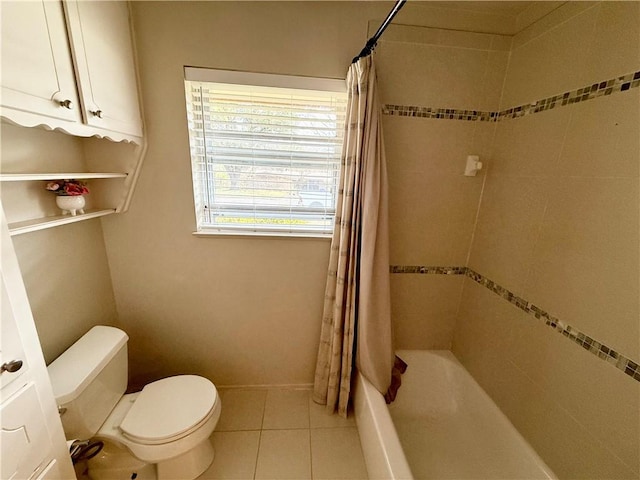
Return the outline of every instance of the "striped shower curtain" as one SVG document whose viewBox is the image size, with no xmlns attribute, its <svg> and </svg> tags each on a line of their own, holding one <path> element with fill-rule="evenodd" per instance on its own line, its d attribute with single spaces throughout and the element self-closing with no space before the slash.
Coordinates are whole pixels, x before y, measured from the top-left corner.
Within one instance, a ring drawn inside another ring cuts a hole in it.
<svg viewBox="0 0 640 480">
<path fill-rule="evenodd" d="M 347 75 L 348 98 L 341 174 L 325 296 L 321 335 L 314 384 L 313 400 L 317 403 L 326 404 L 327 409 L 346 417 L 349 402 L 355 354 L 357 369 L 384 395 L 390 387 L 394 358 L 390 311 L 388 238 L 387 176 L 373 57 L 369 55 L 352 64 Z"/>
</svg>

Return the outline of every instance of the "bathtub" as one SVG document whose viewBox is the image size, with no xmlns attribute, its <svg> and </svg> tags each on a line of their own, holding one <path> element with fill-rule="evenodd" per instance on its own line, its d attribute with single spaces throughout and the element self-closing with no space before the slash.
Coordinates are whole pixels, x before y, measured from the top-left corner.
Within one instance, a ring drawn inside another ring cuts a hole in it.
<svg viewBox="0 0 640 480">
<path fill-rule="evenodd" d="M 354 410 L 364 456 L 370 480 L 453 479 L 556 479 L 553 473 L 453 355 L 450 351 L 428 351 L 404 350 L 396 353 L 408 364 L 396 401 L 388 407 L 383 398 L 360 374 L 355 377 Z"/>
</svg>

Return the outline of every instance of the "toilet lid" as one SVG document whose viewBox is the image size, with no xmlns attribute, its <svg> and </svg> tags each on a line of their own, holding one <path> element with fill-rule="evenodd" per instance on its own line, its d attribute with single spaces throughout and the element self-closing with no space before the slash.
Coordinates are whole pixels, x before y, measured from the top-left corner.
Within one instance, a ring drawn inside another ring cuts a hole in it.
<svg viewBox="0 0 640 480">
<path fill-rule="evenodd" d="M 120 428 L 124 434 L 132 439 L 144 442 L 152 442 L 165 439 L 170 439 L 190 430 L 209 415 L 217 399 L 217 394 L 214 384 L 206 378 L 193 375 L 180 375 L 163 379 L 146 385 L 121 423 Z"/>
</svg>

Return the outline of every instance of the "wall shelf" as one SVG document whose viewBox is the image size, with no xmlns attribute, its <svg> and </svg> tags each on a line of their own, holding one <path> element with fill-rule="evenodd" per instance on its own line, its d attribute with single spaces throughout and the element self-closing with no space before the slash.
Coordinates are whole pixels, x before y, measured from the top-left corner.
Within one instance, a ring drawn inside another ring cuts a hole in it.
<svg viewBox="0 0 640 480">
<path fill-rule="evenodd" d="M 76 179 L 78 180 L 87 179 L 127 178 L 128 174 L 122 172 L 106 173 L 67 172 L 61 173 L 22 173 L 0 174 L 0 181 L 36 181 L 40 180 L 44 181 L 53 180 Z"/>
<path fill-rule="evenodd" d="M 115 213 L 116 209 L 96 209 L 89 210 L 84 214 L 80 214 L 75 216 L 67 215 L 63 215 L 46 217 L 11 223 L 9 225 L 9 231 L 11 236 L 13 236 L 45 229 L 73 223 L 100 217 Z"/>
</svg>

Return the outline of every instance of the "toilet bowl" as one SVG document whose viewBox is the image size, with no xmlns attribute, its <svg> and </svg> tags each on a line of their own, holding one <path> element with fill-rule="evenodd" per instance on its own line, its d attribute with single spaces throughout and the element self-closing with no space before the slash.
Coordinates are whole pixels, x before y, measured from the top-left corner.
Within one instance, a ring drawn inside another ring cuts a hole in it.
<svg viewBox="0 0 640 480">
<path fill-rule="evenodd" d="M 127 448 L 133 456 L 145 462 L 157 464 L 158 478 L 185 478 L 190 475 L 184 469 L 194 470 L 194 479 L 212 463 L 214 454 L 209 439 L 220 417 L 221 405 L 214 384 L 205 378 L 192 375 L 180 375 L 159 380 L 145 386 L 141 392 L 125 395 L 121 398 L 94 437 L 103 441 L 110 441 Z M 174 463 L 179 470 L 173 475 Z"/>
<path fill-rule="evenodd" d="M 215 385 L 206 378 L 194 375 L 179 375 L 162 379 L 148 384 L 139 392 L 125 395 L 127 368 L 126 351 L 127 337 L 125 333 L 112 327 L 97 326 L 91 330 L 50 365 L 48 369 L 55 395 L 62 412 L 62 420 L 67 438 L 92 438 L 124 449 L 137 459 L 148 464 L 156 464 L 157 480 L 176 479 L 192 480 L 205 471 L 213 461 L 214 452 L 209 439 L 220 417 L 221 404 Z M 99 466 L 102 478 L 108 478 L 109 465 L 104 465 L 104 456 Z M 113 469 L 120 471 L 122 467 L 114 464 Z M 88 469 L 91 476 L 92 461 Z"/>
</svg>

